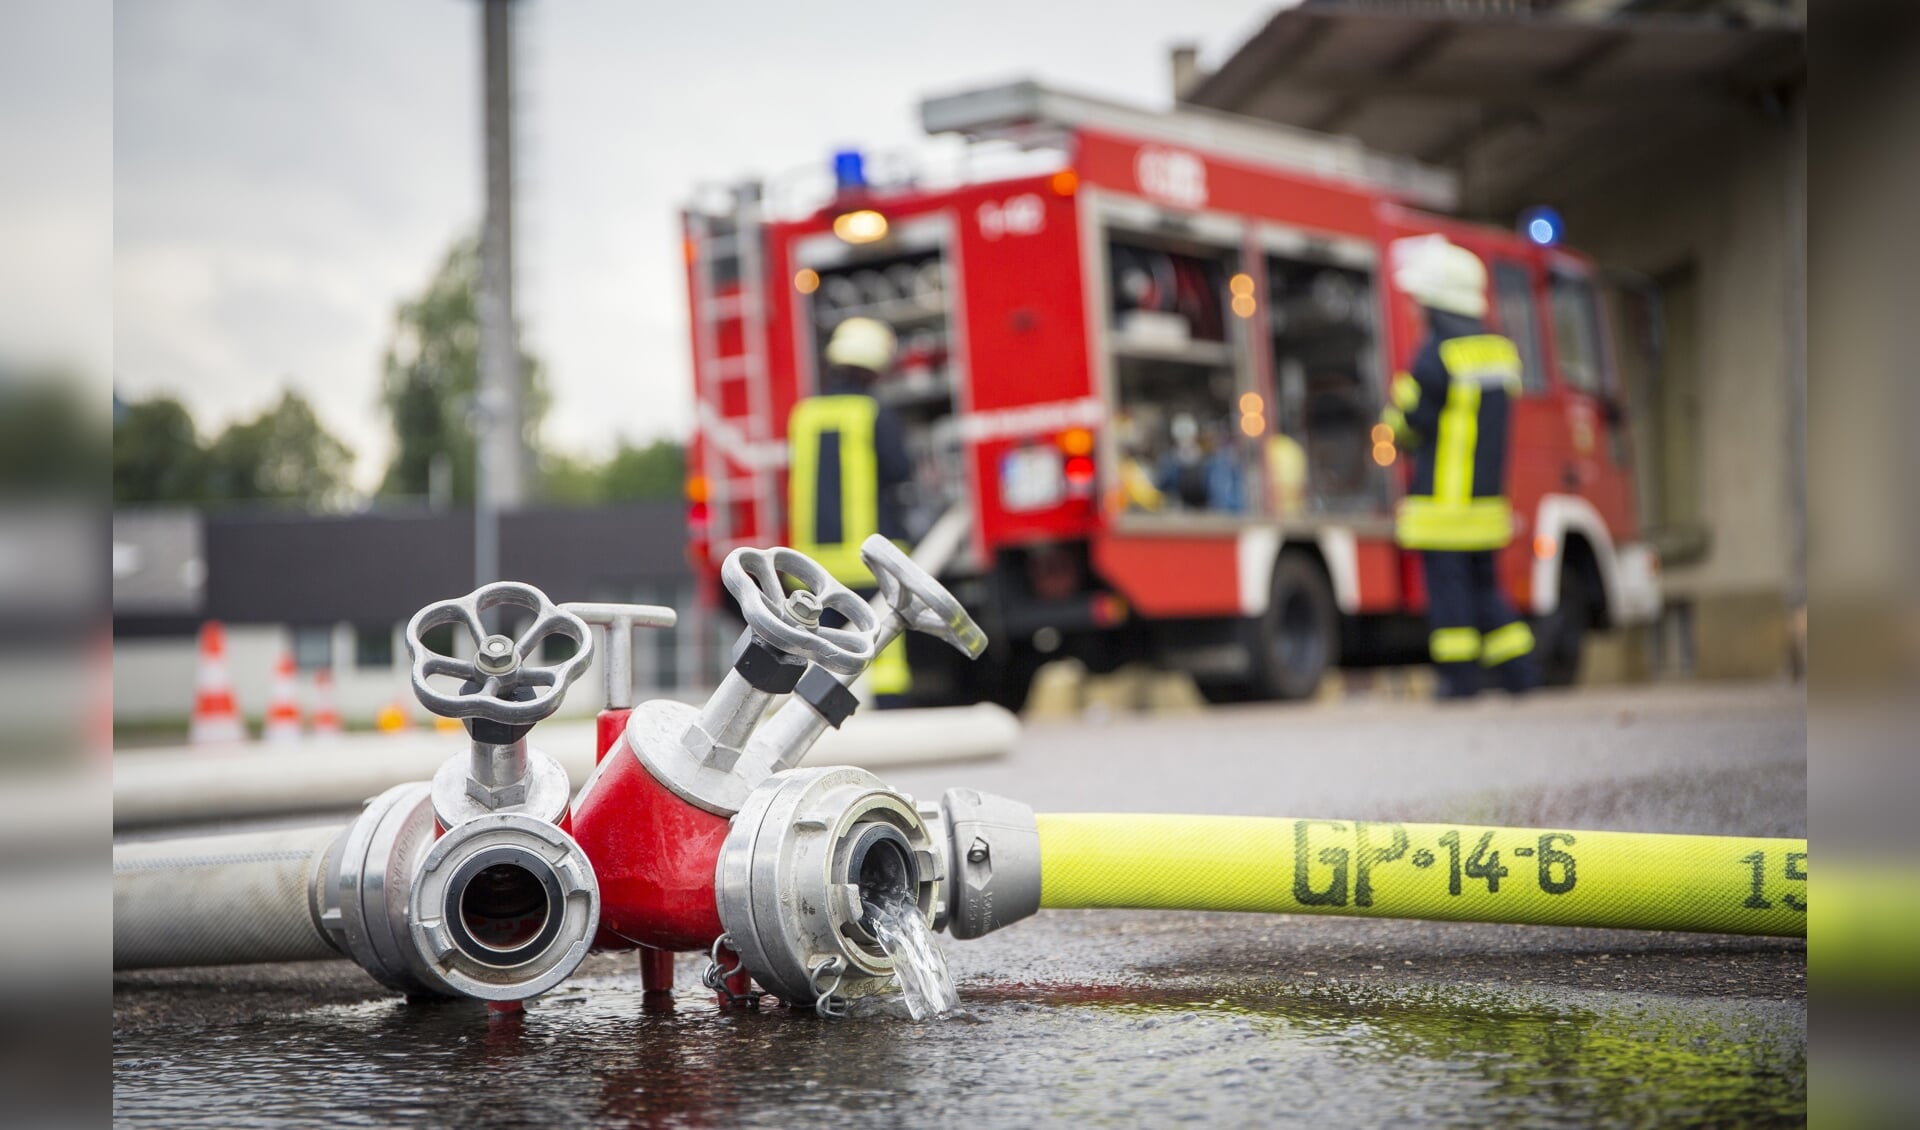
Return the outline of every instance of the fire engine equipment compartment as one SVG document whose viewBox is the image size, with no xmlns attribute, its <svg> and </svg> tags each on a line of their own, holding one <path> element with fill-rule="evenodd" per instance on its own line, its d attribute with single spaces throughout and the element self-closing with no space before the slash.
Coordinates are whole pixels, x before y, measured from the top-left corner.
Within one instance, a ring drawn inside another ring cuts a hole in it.
<svg viewBox="0 0 1920 1130">
<path fill-rule="evenodd" d="M 1372 429 L 1380 408 L 1378 388 L 1371 379 L 1379 364 L 1379 304 L 1372 254 L 1362 243 L 1273 231 L 1267 235 L 1266 273 L 1267 317 L 1277 412 L 1278 439 L 1304 448 L 1304 492 L 1280 493 L 1275 505 L 1279 513 L 1384 513 L 1388 506 L 1390 484 L 1376 453 Z"/>
<path fill-rule="evenodd" d="M 1152 490 L 1128 491 L 1127 505 L 1139 511 L 1243 514 L 1256 509 L 1259 449 L 1253 437 L 1244 436 L 1234 417 L 1243 395 L 1256 395 L 1246 386 L 1238 331 L 1230 339 L 1227 312 L 1229 277 L 1241 280 L 1235 253 L 1182 238 L 1118 231 L 1108 241 L 1111 336 L 1116 388 L 1116 418 L 1123 433 L 1121 459 L 1130 464 L 1124 473 L 1130 481 L 1148 480 Z"/>
</svg>

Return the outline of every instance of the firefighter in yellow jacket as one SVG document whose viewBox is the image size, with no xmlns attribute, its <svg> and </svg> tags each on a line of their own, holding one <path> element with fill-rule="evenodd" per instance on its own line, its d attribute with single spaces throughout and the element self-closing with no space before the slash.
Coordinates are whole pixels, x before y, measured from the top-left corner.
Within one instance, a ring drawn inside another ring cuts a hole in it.
<svg viewBox="0 0 1920 1130">
<path fill-rule="evenodd" d="M 899 414 L 874 396 L 875 387 L 893 365 L 896 336 L 886 324 L 871 318 L 853 317 L 840 322 L 829 339 L 819 393 L 797 403 L 789 419 L 789 512 L 792 546 L 817 560 L 834 578 L 858 590 L 871 590 L 876 583 L 858 555 L 861 543 L 875 532 L 897 541 L 905 538 L 903 493 L 912 482 L 912 467 Z M 903 636 L 879 655 L 869 672 L 871 690 L 883 702 L 908 693 L 911 683 Z"/>
<path fill-rule="evenodd" d="M 1424 308 L 1428 331 L 1408 370 L 1394 376 L 1383 418 L 1412 462 L 1411 485 L 1396 514 L 1396 539 L 1403 548 L 1421 551 L 1428 598 L 1429 652 L 1439 674 L 1439 697 L 1465 697 L 1478 693 L 1484 676 L 1513 693 L 1525 692 L 1539 683 L 1532 633 L 1501 592 L 1496 573 L 1496 553 L 1511 541 L 1513 523 L 1505 486 L 1510 408 L 1520 388 L 1520 361 L 1513 341 L 1485 329 L 1487 271 L 1479 256 L 1437 234 L 1400 240 L 1393 245 L 1394 284 Z"/>
</svg>

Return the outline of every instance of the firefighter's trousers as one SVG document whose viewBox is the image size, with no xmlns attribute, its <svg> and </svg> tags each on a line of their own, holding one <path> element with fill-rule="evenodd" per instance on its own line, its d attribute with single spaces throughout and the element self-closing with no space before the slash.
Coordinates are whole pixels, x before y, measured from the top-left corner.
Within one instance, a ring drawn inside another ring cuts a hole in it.
<svg viewBox="0 0 1920 1130">
<path fill-rule="evenodd" d="M 1442 697 L 1461 697 L 1478 693 L 1484 675 L 1494 684 L 1516 693 L 1531 689 L 1539 683 L 1532 631 L 1498 588 L 1494 551 L 1424 551 L 1422 556 L 1428 595 L 1429 650 L 1439 675 L 1438 694 Z"/>
</svg>

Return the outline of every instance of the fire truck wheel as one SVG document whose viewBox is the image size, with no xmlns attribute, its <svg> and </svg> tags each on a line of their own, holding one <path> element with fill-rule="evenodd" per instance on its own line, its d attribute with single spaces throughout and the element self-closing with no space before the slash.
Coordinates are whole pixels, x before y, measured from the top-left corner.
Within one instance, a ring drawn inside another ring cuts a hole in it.
<svg viewBox="0 0 1920 1130">
<path fill-rule="evenodd" d="M 1591 621 L 1594 602 L 1589 579 L 1584 570 L 1562 565 L 1557 608 L 1539 624 L 1538 643 L 1542 681 L 1548 686 L 1568 686 L 1575 682 L 1579 673 L 1584 635 Z"/>
<path fill-rule="evenodd" d="M 1282 554 L 1275 565 L 1272 595 L 1266 614 L 1243 622 L 1243 633 L 1249 653 L 1249 672 L 1244 678 L 1229 680 L 1209 678 L 1196 681 L 1200 693 L 1211 703 L 1226 703 L 1270 699 L 1305 699 L 1314 694 L 1327 671 L 1338 663 L 1340 623 L 1329 580 L 1319 562 L 1309 555 L 1296 552 Z"/>
<path fill-rule="evenodd" d="M 1263 697 L 1286 700 L 1312 697 L 1327 671 L 1338 663 L 1340 622 L 1329 579 L 1318 561 L 1305 553 L 1282 553 L 1275 566 L 1272 594 L 1267 613 L 1254 622 L 1257 647 L 1254 657 L 1255 690 Z"/>
</svg>

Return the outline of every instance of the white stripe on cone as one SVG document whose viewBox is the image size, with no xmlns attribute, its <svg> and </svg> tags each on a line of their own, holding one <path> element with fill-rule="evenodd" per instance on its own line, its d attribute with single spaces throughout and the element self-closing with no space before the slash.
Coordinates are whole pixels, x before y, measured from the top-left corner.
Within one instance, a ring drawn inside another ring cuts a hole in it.
<svg viewBox="0 0 1920 1130">
<path fill-rule="evenodd" d="M 224 630 L 220 622 L 211 620 L 203 623 L 199 633 L 195 696 L 191 716 L 189 739 L 191 744 L 210 744 L 243 741 L 246 735 L 236 708 L 232 684 L 226 664 Z"/>
<path fill-rule="evenodd" d="M 343 730 L 335 696 L 331 671 L 324 668 L 316 672 L 314 682 L 314 705 L 311 717 L 311 730 L 315 736 L 328 736 L 338 734 Z"/>
</svg>

